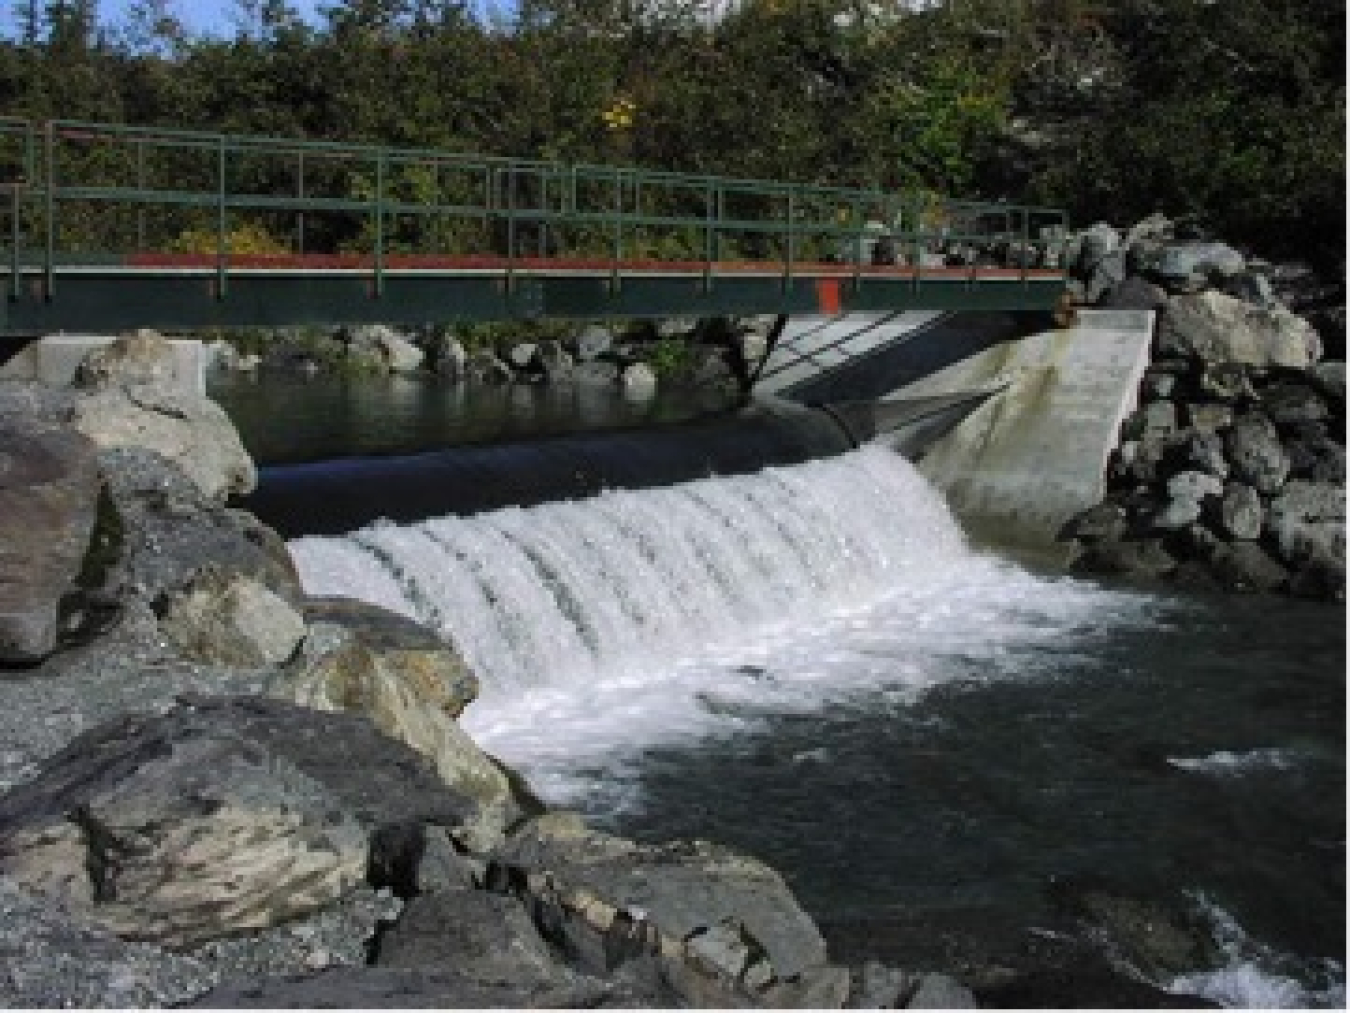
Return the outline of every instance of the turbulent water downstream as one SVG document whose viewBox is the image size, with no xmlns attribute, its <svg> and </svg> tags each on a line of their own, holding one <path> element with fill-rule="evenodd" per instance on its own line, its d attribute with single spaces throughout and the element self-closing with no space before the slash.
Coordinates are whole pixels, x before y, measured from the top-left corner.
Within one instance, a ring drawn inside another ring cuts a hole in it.
<svg viewBox="0 0 1350 1013">
<path fill-rule="evenodd" d="M 1218 966 L 1174 970 L 1154 984 L 1233 1005 L 1336 1005 L 1344 1002 L 1344 624 L 1337 610 L 1267 601 L 1172 599 L 1039 574 L 971 548 L 941 499 L 902 458 L 875 448 L 752 475 L 407 525 L 377 524 L 340 538 L 301 537 L 291 545 L 309 591 L 354 595 L 424 620 L 453 640 L 484 684 L 464 723 L 482 745 L 520 769 L 544 796 L 632 837 L 704 836 L 740 847 L 776 865 L 845 956 L 933 966 L 995 961 L 1012 940 L 1056 935 L 1055 886 L 1094 876 L 1202 922 L 1223 954 Z M 1128 972 L 1130 954 L 1111 954 Z"/>
</svg>

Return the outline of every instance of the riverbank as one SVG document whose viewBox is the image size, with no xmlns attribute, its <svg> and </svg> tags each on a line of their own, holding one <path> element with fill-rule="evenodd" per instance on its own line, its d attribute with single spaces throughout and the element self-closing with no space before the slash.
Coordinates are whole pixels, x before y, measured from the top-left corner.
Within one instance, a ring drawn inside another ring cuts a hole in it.
<svg viewBox="0 0 1350 1013">
<path fill-rule="evenodd" d="M 229 1005 L 454 1005 L 954 1005 L 970 1001 L 969 985 L 996 1005 L 1023 990 L 1043 1002 L 1077 1004 L 1085 985 L 984 963 L 960 978 L 892 971 L 871 959 L 906 967 L 915 929 L 894 933 L 890 953 L 830 947 L 778 874 L 744 856 L 695 842 L 635 845 L 542 809 L 526 787 L 479 752 L 459 727 L 483 700 L 473 672 L 417 625 L 376 609 L 308 599 L 300 592 L 288 553 L 256 521 L 224 506 L 224 490 L 248 481 L 222 430 L 213 456 L 181 443 L 191 460 L 220 459 L 221 468 L 191 477 L 144 450 L 107 448 L 94 454 L 116 511 L 91 511 L 91 541 L 108 549 L 59 611 L 63 650 L 0 681 L 6 739 L 0 859 L 16 930 L 0 943 L 14 957 L 10 1005 L 160 1005 L 193 1001 Z M 1165 912 L 1095 888 L 1069 900 L 1128 939 L 1172 928 L 1166 966 L 1192 968 L 1220 959 L 1200 935 Z M 139 379 L 103 377 L 72 393 L 7 387 L 6 426 L 20 413 L 62 429 L 81 398 L 131 388 L 128 411 L 156 402 Z M 1198 1004 L 1094 963 L 1091 993 L 1125 1005 Z M 1068 945 L 1045 946 L 1046 963 L 1081 970 L 1090 954 Z M 191 415 L 180 403 L 165 418 Z"/>
<path fill-rule="evenodd" d="M 0 991 L 10 1006 L 322 1005 L 559 1006 L 589 1005 L 954 1006 L 970 1004 L 970 993 L 945 976 L 870 964 L 852 969 L 831 963 L 819 931 L 775 872 L 752 858 L 697 840 L 645 846 L 588 829 L 575 815 L 547 811 L 522 781 L 476 747 L 455 723 L 478 689 L 454 652 L 415 624 L 369 605 L 306 598 L 281 542 L 253 518 L 224 504 L 252 484 L 252 465 L 220 409 L 164 387 L 158 337 L 142 333 L 96 355 L 70 391 L 17 382 L 0 385 L 0 428 L 7 465 L 3 533 L 8 578 L 25 573 L 23 547 L 35 537 L 69 548 L 4 604 L 0 707 L 5 741 L 0 802 L 0 880 L 6 911 L 0 946 L 8 972 Z"/>
</svg>

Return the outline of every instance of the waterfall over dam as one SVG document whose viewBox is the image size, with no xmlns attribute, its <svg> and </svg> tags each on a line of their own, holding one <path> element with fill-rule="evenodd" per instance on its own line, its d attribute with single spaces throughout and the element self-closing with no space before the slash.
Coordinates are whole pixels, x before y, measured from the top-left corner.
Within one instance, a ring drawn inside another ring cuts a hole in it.
<svg viewBox="0 0 1350 1013">
<path fill-rule="evenodd" d="M 660 488 L 608 492 L 588 499 L 401 524 L 381 522 L 340 537 L 305 536 L 290 544 L 306 588 L 312 593 L 356 596 L 423 621 L 455 644 L 483 682 L 485 695 L 546 683 L 588 683 L 661 662 L 696 645 L 733 640 L 766 625 L 808 620 L 833 608 L 863 605 L 898 582 L 920 581 L 966 556 L 962 534 L 940 497 L 901 456 L 874 446 L 802 465 Z"/>
<path fill-rule="evenodd" d="M 308 535 L 289 542 L 303 582 L 310 594 L 353 596 L 420 620 L 451 642 L 480 681 L 480 695 L 459 720 L 480 745 L 514 765 L 551 804 L 603 799 L 607 810 L 623 810 L 641 794 L 626 773 L 652 747 L 745 732 L 773 714 L 811 713 L 857 694 L 904 699 L 951 680 L 1021 678 L 1040 671 L 1039 650 L 1060 653 L 1114 615 L 1136 613 L 1131 598 L 1068 579 L 1048 579 L 971 548 L 945 500 L 905 457 L 870 444 L 830 458 L 660 487 L 609 491 L 588 498 L 407 522 L 378 521 L 343 535 Z"/>
</svg>

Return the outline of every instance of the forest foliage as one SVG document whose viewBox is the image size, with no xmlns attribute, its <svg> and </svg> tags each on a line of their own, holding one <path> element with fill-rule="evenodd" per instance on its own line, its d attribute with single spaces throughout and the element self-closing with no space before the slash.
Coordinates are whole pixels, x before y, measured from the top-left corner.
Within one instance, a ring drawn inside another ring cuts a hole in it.
<svg viewBox="0 0 1350 1013">
<path fill-rule="evenodd" d="M 1274 256 L 1299 255 L 1339 274 L 1344 269 L 1345 12 L 1326 0 L 898 0 L 743 0 L 711 13 L 705 0 L 519 0 L 505 13 L 485 17 L 458 0 L 334 0 L 306 21 L 284 0 L 235 0 L 227 35 L 197 36 L 187 30 L 174 0 L 136 0 L 115 20 L 99 13 L 95 0 L 18 0 L 10 37 L 0 41 L 0 112 L 13 117 L 99 120 L 279 136 L 350 140 L 846 186 L 921 187 L 958 196 L 1061 204 L 1080 222 L 1102 217 L 1121 223 L 1159 210 Z"/>
</svg>

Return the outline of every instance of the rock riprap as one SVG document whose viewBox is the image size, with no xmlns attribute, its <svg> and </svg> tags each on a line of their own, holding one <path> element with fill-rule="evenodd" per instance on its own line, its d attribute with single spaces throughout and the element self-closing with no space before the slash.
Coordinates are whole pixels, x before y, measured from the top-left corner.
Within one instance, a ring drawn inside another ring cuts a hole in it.
<svg viewBox="0 0 1350 1013">
<path fill-rule="evenodd" d="M 1078 261 L 1078 294 L 1105 306 L 1146 303 L 1158 311 L 1152 361 L 1139 388 L 1139 407 L 1125 423 L 1107 473 L 1107 502 L 1070 521 L 1062 535 L 1074 543 L 1073 569 L 1086 573 L 1130 574 L 1210 588 L 1284 593 L 1343 601 L 1345 591 L 1345 403 L 1343 362 L 1320 362 L 1324 342 L 1311 325 L 1281 304 L 1269 279 L 1271 268 L 1219 243 L 1175 240 L 1171 223 L 1156 217 L 1129 231 L 1121 246 L 1131 271 L 1124 280 L 1104 279 L 1093 265 Z M 1110 243 L 1110 227 L 1098 224 L 1082 242 L 1083 250 Z"/>
</svg>

